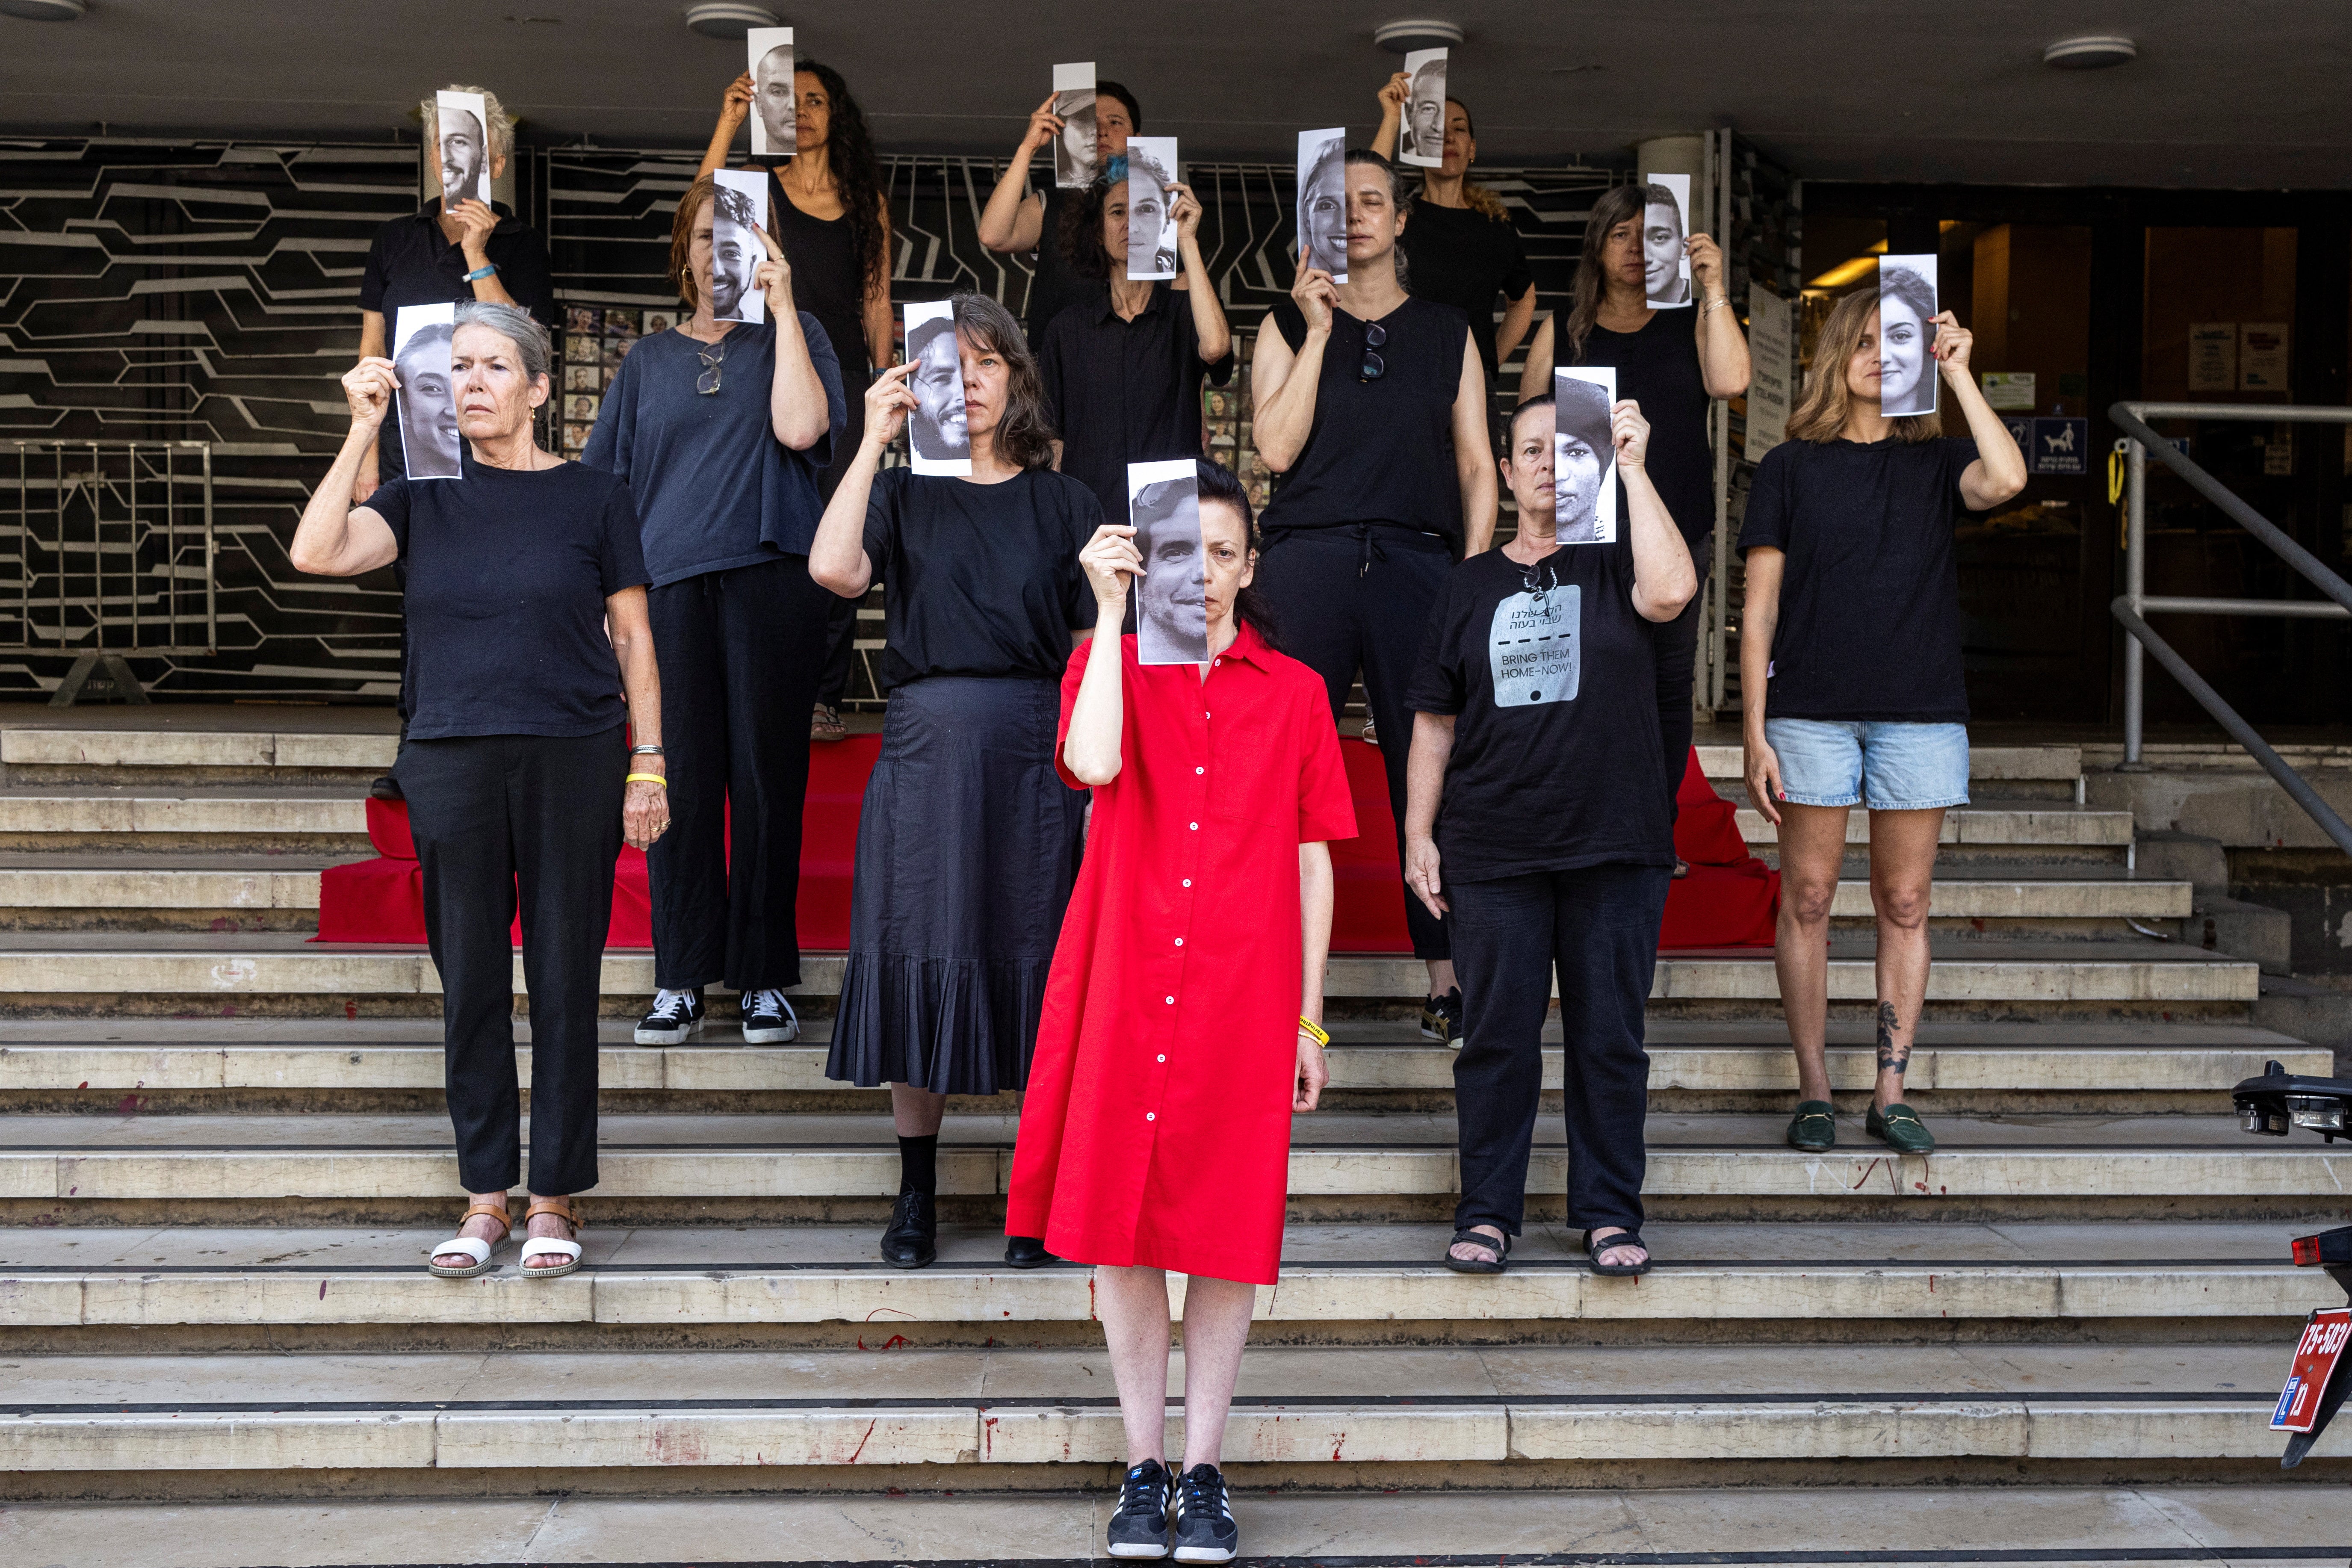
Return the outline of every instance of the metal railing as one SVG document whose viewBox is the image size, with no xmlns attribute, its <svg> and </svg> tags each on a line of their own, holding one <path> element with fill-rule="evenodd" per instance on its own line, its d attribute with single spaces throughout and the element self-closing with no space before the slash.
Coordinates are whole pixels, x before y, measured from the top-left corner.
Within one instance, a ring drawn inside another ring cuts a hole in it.
<svg viewBox="0 0 2352 1568">
<path fill-rule="evenodd" d="M 2118 402 L 2108 412 L 2126 438 L 2126 591 L 2112 602 L 2111 612 L 2129 635 L 2125 647 L 2125 769 L 2142 771 L 2146 651 L 2160 664 L 2281 786 L 2343 852 L 2352 856 L 2352 828 L 2144 619 L 2149 613 L 2242 616 L 2314 619 L 2352 619 L 2352 586 L 2147 424 L 2150 419 L 2178 418 L 2352 425 L 2352 408 Z M 2149 595 L 2145 591 L 2147 551 L 2145 489 L 2147 457 L 2150 452 L 2231 521 L 2245 529 L 2333 602 Z"/>
</svg>

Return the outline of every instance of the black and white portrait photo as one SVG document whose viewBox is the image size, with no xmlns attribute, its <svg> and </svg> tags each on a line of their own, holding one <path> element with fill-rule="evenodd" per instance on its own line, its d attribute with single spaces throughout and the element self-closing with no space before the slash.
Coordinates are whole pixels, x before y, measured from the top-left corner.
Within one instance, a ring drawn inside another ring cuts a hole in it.
<svg viewBox="0 0 2352 1568">
<path fill-rule="evenodd" d="M 1434 168 L 1443 163 L 1446 107 L 1447 48 L 1407 52 L 1402 65 L 1410 84 L 1399 137 L 1400 162 L 1410 165 Z"/>
<path fill-rule="evenodd" d="M 765 175 L 753 171 L 714 171 L 711 289 L 715 320 L 757 324 L 765 321 L 765 296 L 756 280 L 756 272 L 767 255 L 760 235 L 767 195 Z"/>
<path fill-rule="evenodd" d="M 406 476 L 412 479 L 460 478 L 460 431 L 452 374 L 453 303 L 399 306 L 395 316 L 393 358 L 395 364 L 397 409 Z"/>
<path fill-rule="evenodd" d="M 1343 127 L 1299 132 L 1297 156 L 1298 245 L 1308 267 L 1329 272 L 1335 283 L 1348 282 L 1345 134 Z"/>
<path fill-rule="evenodd" d="M 1614 543 L 1617 531 L 1616 480 L 1611 413 L 1617 395 L 1615 367 L 1563 367 L 1555 370 L 1555 503 L 1559 543 Z"/>
<path fill-rule="evenodd" d="M 1208 660 L 1204 554 L 1198 502 L 1196 461 L 1185 458 L 1128 464 L 1130 517 L 1145 573 L 1137 584 L 1138 660 L 1143 665 L 1199 664 Z"/>
<path fill-rule="evenodd" d="M 1891 416 L 1931 414 L 1937 410 L 1939 379 L 1931 353 L 1937 312 L 1937 255 L 1932 254 L 1882 256 L 1879 264 L 1879 393 L 1881 415 Z"/>
<path fill-rule="evenodd" d="M 912 466 L 917 474 L 966 477 L 971 472 L 962 371 L 951 302 L 942 300 L 906 305 L 905 349 L 907 363 L 914 366 L 907 383 L 916 401 L 907 421 Z"/>
<path fill-rule="evenodd" d="M 1053 67 L 1054 111 L 1063 121 L 1063 131 L 1055 144 L 1055 184 L 1062 189 L 1081 189 L 1095 180 L 1098 164 L 1096 95 L 1096 69 L 1094 62 L 1058 64 Z"/>
<path fill-rule="evenodd" d="M 1686 220 L 1691 180 L 1688 175 L 1662 174 L 1649 177 L 1644 188 L 1645 205 L 1641 232 L 1647 303 L 1654 309 L 1686 307 L 1692 303 Z"/>
<path fill-rule="evenodd" d="M 747 64 L 751 79 L 751 152 L 754 158 L 787 161 L 796 151 L 793 30 L 789 27 L 755 27 L 746 31 Z"/>
<path fill-rule="evenodd" d="M 1127 154 L 1128 221 L 1127 277 L 1129 280 L 1173 279 L 1177 274 L 1179 246 L 1177 228 L 1171 214 L 1173 199 L 1170 189 L 1179 180 L 1176 137 L 1129 137 Z"/>
<path fill-rule="evenodd" d="M 436 92 L 435 132 L 443 209 L 449 212 L 469 197 L 488 204 L 492 200 L 488 133 L 488 118 L 484 94 L 446 91 Z"/>
</svg>

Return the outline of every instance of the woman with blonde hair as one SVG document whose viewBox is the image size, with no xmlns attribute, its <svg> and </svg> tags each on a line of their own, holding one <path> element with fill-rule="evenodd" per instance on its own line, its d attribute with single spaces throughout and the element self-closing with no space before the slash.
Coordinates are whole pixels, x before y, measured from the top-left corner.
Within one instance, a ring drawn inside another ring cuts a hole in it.
<svg viewBox="0 0 2352 1568">
<path fill-rule="evenodd" d="M 1937 412 L 1896 416 L 1885 411 L 1881 296 L 1868 288 L 1840 299 L 1822 329 L 1806 394 L 1756 474 L 1739 541 L 1747 568 L 1740 653 L 1745 778 L 1749 803 L 1778 827 L 1781 879 L 1775 967 L 1800 1078 L 1800 1101 L 1786 1135 L 1790 1146 L 1813 1153 L 1834 1147 L 1837 1130 L 1824 1055 L 1829 922 L 1853 805 L 1869 808 L 1870 891 L 1876 918 L 1876 1083 L 1864 1130 L 1900 1153 L 1928 1153 L 1935 1140 L 1904 1099 L 1904 1078 L 1927 984 L 1930 886 L 1945 809 L 1968 803 L 1969 742 L 1954 537 L 1958 510 L 1986 511 L 2020 493 L 2028 477 L 2024 458 L 1969 374 L 1972 337 L 1948 310 L 1933 318 L 1932 363 L 1969 427 L 1967 438 L 1946 438 Z"/>
<path fill-rule="evenodd" d="M 1443 121 L 1435 135 L 1425 135 L 1425 151 L 1442 151 L 1442 165 L 1423 170 L 1420 187 L 1406 203 L 1410 220 L 1402 239 L 1406 287 L 1415 295 L 1454 306 L 1465 312 L 1490 387 L 1500 365 L 1524 340 L 1536 312 L 1535 284 L 1516 229 L 1499 198 L 1467 178 L 1477 150 L 1471 112 L 1460 100 L 1448 97 L 1443 102 Z M 1413 79 L 1400 70 L 1379 91 L 1382 118 L 1370 145 L 1383 155 L 1394 156 L 1403 116 L 1415 101 Z M 1499 329 L 1494 314 L 1498 295 L 1506 303 Z"/>
</svg>

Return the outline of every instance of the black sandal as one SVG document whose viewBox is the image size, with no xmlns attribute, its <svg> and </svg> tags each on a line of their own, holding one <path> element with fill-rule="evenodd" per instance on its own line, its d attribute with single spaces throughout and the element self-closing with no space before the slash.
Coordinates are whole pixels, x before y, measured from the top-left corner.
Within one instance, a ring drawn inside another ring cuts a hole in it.
<svg viewBox="0 0 2352 1568">
<path fill-rule="evenodd" d="M 1444 1259 L 1445 1266 L 1454 1271 L 1475 1274 L 1498 1274 L 1506 1271 L 1506 1261 L 1512 1248 L 1512 1238 L 1507 1233 L 1498 1238 L 1473 1226 L 1456 1227 Z M 1459 1258 L 1453 1255 L 1452 1247 L 1467 1244 L 1486 1248 L 1496 1255 L 1493 1261 Z"/>
<path fill-rule="evenodd" d="M 1639 1226 L 1622 1229 L 1595 1242 L 1592 1231 L 1589 1229 L 1583 1233 L 1583 1246 L 1587 1255 L 1591 1272 L 1597 1276 L 1612 1277 L 1634 1277 L 1648 1273 L 1654 1261 L 1640 1235 Z M 1601 1254 L 1622 1247 L 1639 1247 L 1645 1256 L 1639 1265 L 1605 1265 L 1600 1261 Z"/>
</svg>

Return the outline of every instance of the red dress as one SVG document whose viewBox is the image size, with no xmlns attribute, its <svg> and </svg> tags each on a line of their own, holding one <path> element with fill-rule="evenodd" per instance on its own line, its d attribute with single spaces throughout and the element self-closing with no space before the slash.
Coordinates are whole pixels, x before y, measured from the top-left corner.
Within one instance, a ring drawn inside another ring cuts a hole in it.
<svg viewBox="0 0 2352 1568">
<path fill-rule="evenodd" d="M 1273 650 L 1244 625 L 1202 681 L 1195 665 L 1139 667 L 1132 636 L 1121 639 L 1123 713 L 1120 774 L 1095 791 L 1088 841 L 1051 968 L 1010 1177 L 1006 1228 L 1072 1260 L 1273 1284 L 1279 1269 L 1303 967 L 1297 847 L 1355 836 L 1354 812 L 1323 680 L 1307 667 Z M 1056 764 L 1075 788 L 1061 754 L 1093 640 L 1075 650 L 1064 678 Z"/>
</svg>

